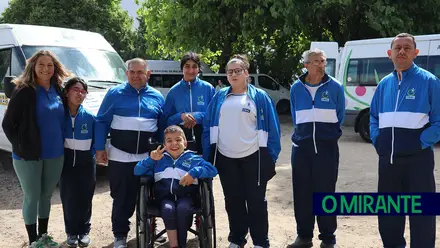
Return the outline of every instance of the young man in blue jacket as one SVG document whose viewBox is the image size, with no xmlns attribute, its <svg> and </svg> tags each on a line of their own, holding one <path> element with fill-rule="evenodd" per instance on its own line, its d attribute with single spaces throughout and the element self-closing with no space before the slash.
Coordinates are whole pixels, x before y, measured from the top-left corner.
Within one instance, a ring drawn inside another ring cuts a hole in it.
<svg viewBox="0 0 440 248">
<path fill-rule="evenodd" d="M 314 246 L 312 242 L 315 219 L 312 202 L 314 192 L 334 192 L 338 176 L 339 158 L 338 140 L 342 134 L 341 127 L 345 114 L 345 99 L 343 87 L 339 82 L 325 73 L 326 57 L 322 50 L 316 49 L 303 53 L 304 65 L 307 70 L 292 86 L 290 92 L 291 111 L 294 128 L 294 132 L 292 136 L 292 173 L 295 217 L 297 224 L 297 232 L 298 236 L 294 243 L 287 248 L 306 248 Z M 316 216 L 320 232 L 319 239 L 323 241 L 319 247 L 324 248 L 335 247 L 336 239 L 334 233 L 337 227 L 336 216 Z"/>
<path fill-rule="evenodd" d="M 379 156 L 379 169 L 378 192 L 435 192 L 434 163 L 433 145 L 440 140 L 440 84 L 439 79 L 429 72 L 417 66 L 413 62 L 419 52 L 416 46 L 415 38 L 411 34 L 403 33 L 396 36 L 391 43 L 391 49 L 387 52 L 394 65 L 395 70 L 380 81 L 373 97 L 370 110 L 370 135 L 373 144 Z M 436 221 L 435 216 L 410 216 L 411 247 L 433 248 L 435 244 Z M 384 247 L 401 248 L 407 246 L 404 238 L 405 216 L 379 216 L 379 229 Z"/>
<path fill-rule="evenodd" d="M 129 218 L 134 214 L 140 181 L 133 173 L 133 169 L 139 161 L 148 157 L 150 151 L 156 146 L 156 142 L 161 140 L 164 98 L 159 91 L 149 86 L 147 82 L 150 72 L 144 59 L 136 58 L 127 62 L 128 66 L 127 74 L 128 82 L 116 86 L 108 91 L 101 105 L 97 115 L 95 148 L 96 152 L 97 162 L 108 163 L 109 168 L 108 172 L 111 195 L 113 199 L 112 218 L 112 229 L 115 237 L 114 248 L 127 248 L 126 238 L 129 231 Z M 109 146 L 105 147 L 106 142 L 109 132 L 111 137 Z"/>
<path fill-rule="evenodd" d="M 188 149 L 197 152 L 198 154 L 202 154 L 202 143 L 201 139 L 203 128 L 203 120 L 207 107 L 215 93 L 214 87 L 209 83 L 198 78 L 197 76 L 200 71 L 201 64 L 199 56 L 193 52 L 188 52 L 182 57 L 180 67 L 183 72 L 183 79 L 177 83 L 172 87 L 167 95 L 164 107 L 164 117 L 166 126 L 174 125 L 178 125 L 184 130 L 188 144 Z"/>
</svg>

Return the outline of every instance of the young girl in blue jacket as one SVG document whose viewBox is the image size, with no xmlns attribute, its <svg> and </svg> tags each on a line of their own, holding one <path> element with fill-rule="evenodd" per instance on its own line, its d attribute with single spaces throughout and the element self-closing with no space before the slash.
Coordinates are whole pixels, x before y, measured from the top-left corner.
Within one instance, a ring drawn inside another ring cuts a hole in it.
<svg viewBox="0 0 440 248">
<path fill-rule="evenodd" d="M 70 247 L 85 247 L 89 245 L 90 241 L 89 235 L 92 206 L 92 199 L 94 194 L 96 179 L 95 175 L 96 171 L 93 143 L 95 120 L 94 116 L 86 110 L 81 105 L 88 93 L 87 89 L 87 85 L 83 79 L 76 77 L 69 80 L 66 84 L 64 89 L 66 106 L 64 126 L 65 126 L 65 140 L 64 144 L 65 154 L 64 165 L 60 181 L 60 194 L 62 202 L 64 215 L 65 229 L 67 236 L 66 244 Z"/>
<path fill-rule="evenodd" d="M 184 132 L 180 127 L 173 125 L 165 129 L 164 146 L 161 150 L 160 146 L 155 150 L 151 152 L 150 157 L 141 161 L 135 166 L 134 175 L 147 175 L 154 176 L 155 182 L 154 190 L 156 199 L 160 202 L 162 218 L 164 222 L 171 248 L 186 248 L 187 231 L 192 222 L 194 199 L 197 195 L 198 191 L 198 178 L 211 178 L 217 176 L 217 169 L 210 163 L 205 161 L 193 151 L 185 151 L 187 144 Z"/>
</svg>

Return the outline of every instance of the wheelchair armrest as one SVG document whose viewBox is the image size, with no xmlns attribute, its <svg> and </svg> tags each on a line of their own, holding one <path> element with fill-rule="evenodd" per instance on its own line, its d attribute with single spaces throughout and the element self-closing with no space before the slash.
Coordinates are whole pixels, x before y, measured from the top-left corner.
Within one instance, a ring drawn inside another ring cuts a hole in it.
<svg viewBox="0 0 440 248">
<path fill-rule="evenodd" d="M 153 186 L 151 185 L 154 184 L 154 177 L 152 176 L 141 176 L 140 180 L 140 184 L 143 185 Z"/>
</svg>

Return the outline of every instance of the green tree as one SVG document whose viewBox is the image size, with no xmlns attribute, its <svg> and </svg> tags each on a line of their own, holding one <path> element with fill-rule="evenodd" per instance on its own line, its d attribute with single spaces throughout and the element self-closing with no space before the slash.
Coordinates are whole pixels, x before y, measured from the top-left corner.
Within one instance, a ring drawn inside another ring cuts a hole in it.
<svg viewBox="0 0 440 248">
<path fill-rule="evenodd" d="M 41 25 L 70 28 L 97 32 L 101 34 L 105 37 L 125 60 L 135 55 L 134 39 L 135 35 L 132 27 L 133 21 L 126 11 L 122 9 L 120 4 L 121 0 L 77 0 L 73 1 L 69 0 L 11 0 L 8 7 L 3 12 L 1 21 L 4 23 L 25 24 Z"/>
<path fill-rule="evenodd" d="M 145 51 L 149 54 L 166 59 L 178 59 L 186 50 L 192 50 L 201 53 L 205 62 L 218 68 L 220 72 L 224 71 L 225 66 L 230 56 L 236 53 L 246 53 L 250 57 L 253 73 L 258 69 L 260 73 L 268 73 L 284 84 L 291 83 L 293 74 L 298 73 L 298 63 L 300 51 L 305 48 L 307 42 L 295 22 L 287 24 L 284 19 L 283 10 L 278 8 L 276 4 L 278 0 L 229 1 L 211 0 L 150 0 L 142 2 L 138 14 L 141 24 L 138 31 L 145 40 Z M 292 1 L 284 1 L 288 4 L 293 4 Z"/>
</svg>

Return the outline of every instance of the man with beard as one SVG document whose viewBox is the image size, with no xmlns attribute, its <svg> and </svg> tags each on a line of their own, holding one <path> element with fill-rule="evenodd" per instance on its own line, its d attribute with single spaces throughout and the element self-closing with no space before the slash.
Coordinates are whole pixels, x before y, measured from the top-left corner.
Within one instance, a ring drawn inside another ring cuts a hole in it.
<svg viewBox="0 0 440 248">
<path fill-rule="evenodd" d="M 433 74 L 415 65 L 413 61 L 420 51 L 416 48 L 415 38 L 411 35 L 406 33 L 401 33 L 392 40 L 388 55 L 394 64 L 395 70 L 380 81 L 373 97 L 370 112 L 370 136 L 373 144 L 379 156 L 379 169 L 378 192 L 435 192 L 434 163 L 433 145 L 440 140 L 440 82 Z M 435 244 L 436 220 L 435 216 L 409 216 L 411 247 L 433 248 Z M 401 248 L 407 246 L 404 236 L 405 222 L 405 216 L 379 216 L 379 230 L 384 247 Z"/>
<path fill-rule="evenodd" d="M 343 87 L 339 82 L 325 73 L 326 57 L 322 50 L 314 49 L 303 53 L 304 66 L 308 70 L 292 86 L 290 91 L 291 99 L 291 112 L 294 127 L 292 153 L 291 159 L 295 217 L 297 224 L 297 238 L 293 244 L 286 246 L 290 248 L 308 248 L 313 246 L 312 242 L 315 219 L 313 212 L 313 192 L 334 192 L 338 176 L 339 154 L 338 141 L 342 133 L 341 127 L 345 114 L 345 99 Z M 320 248 L 335 248 L 336 240 L 334 233 L 337 227 L 336 216 L 317 216 L 317 221 L 320 233 L 319 238 L 322 242 Z"/>
</svg>

